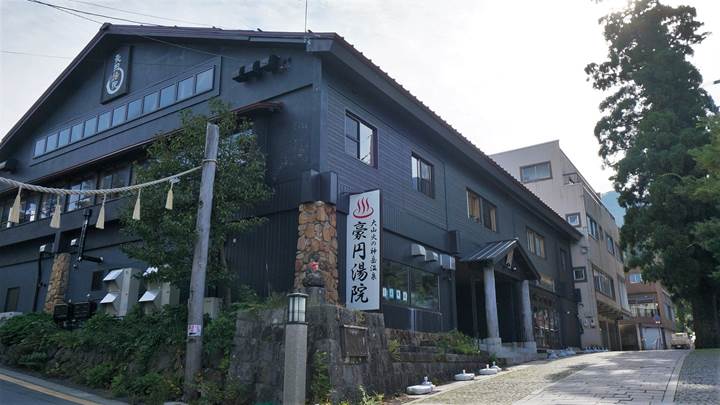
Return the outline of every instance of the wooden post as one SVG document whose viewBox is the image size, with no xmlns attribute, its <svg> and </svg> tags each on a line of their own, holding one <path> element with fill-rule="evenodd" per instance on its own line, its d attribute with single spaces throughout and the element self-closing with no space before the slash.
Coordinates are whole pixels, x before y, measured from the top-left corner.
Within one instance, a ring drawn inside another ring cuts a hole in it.
<svg viewBox="0 0 720 405">
<path fill-rule="evenodd" d="M 202 360 L 202 344 L 203 308 L 208 251 L 213 198 L 213 190 L 219 139 L 219 127 L 208 122 L 206 132 L 205 157 L 203 162 L 198 211 L 196 225 L 196 235 L 189 294 L 189 299 L 186 356 L 184 375 L 184 398 L 187 402 L 196 396 L 195 377 L 201 368 Z"/>
</svg>

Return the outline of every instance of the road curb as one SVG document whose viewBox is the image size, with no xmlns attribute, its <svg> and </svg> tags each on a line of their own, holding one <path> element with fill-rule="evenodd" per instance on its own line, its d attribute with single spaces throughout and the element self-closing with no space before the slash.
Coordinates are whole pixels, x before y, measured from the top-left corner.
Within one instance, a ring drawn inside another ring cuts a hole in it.
<svg viewBox="0 0 720 405">
<path fill-rule="evenodd" d="M 685 360 L 691 351 L 689 349 L 678 361 L 673 371 L 666 387 L 665 393 L 662 400 L 663 403 L 673 403 L 677 389 L 679 381 L 679 375 Z"/>
</svg>

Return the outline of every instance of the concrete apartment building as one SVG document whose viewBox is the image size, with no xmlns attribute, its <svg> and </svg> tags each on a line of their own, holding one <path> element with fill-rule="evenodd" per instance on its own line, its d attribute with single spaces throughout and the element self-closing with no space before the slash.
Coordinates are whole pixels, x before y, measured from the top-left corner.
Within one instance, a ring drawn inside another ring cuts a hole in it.
<svg viewBox="0 0 720 405">
<path fill-rule="evenodd" d="M 645 282 L 639 269 L 633 269 L 628 273 L 626 282 L 630 309 L 633 318 L 620 321 L 620 326 L 623 350 L 657 350 L 670 348 L 671 337 L 675 330 L 673 303 L 669 293 L 659 282 Z"/>
<path fill-rule="evenodd" d="M 622 344 L 619 321 L 630 316 L 622 253 L 619 247 L 619 230 L 612 215 L 602 202 L 598 194 L 588 183 L 560 147 L 558 140 L 491 155 L 492 159 L 520 181 L 573 226 L 583 231 L 584 237 L 572 246 L 573 276 L 581 335 L 581 346 L 602 346 L 614 350 L 622 350 Z M 554 280 L 540 280 L 544 283 L 552 283 Z"/>
</svg>

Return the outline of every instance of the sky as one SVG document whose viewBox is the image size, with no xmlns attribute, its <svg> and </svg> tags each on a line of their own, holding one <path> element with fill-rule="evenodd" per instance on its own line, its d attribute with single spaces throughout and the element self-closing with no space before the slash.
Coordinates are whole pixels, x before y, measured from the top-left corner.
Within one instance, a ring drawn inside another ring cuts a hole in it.
<svg viewBox="0 0 720 405">
<path fill-rule="evenodd" d="M 625 5 L 624 0 L 467 0 L 308 0 L 308 29 L 317 32 L 337 32 L 356 47 L 485 152 L 491 154 L 556 139 L 597 192 L 612 190 L 611 171 L 603 167 L 593 129 L 600 116 L 598 106 L 604 95 L 591 87 L 583 70 L 589 62 L 603 62 L 608 49 L 597 20 L 609 11 Z M 98 24 L 25 0 L 0 0 L 0 137 L 4 136 L 98 31 Z M 49 3 L 148 23 L 193 26 L 204 25 L 232 29 L 261 29 L 267 31 L 304 31 L 306 0 L 92 0 L 43 0 Z M 697 48 L 692 61 L 703 75 L 706 89 L 720 102 L 720 85 L 712 85 L 720 76 L 720 0 L 665 0 L 670 5 L 684 4 L 696 7 L 699 20 L 705 23 L 704 31 L 716 32 Z M 124 23 L 100 17 L 90 17 L 97 20 Z M 122 13 L 120 9 L 146 15 Z"/>
</svg>

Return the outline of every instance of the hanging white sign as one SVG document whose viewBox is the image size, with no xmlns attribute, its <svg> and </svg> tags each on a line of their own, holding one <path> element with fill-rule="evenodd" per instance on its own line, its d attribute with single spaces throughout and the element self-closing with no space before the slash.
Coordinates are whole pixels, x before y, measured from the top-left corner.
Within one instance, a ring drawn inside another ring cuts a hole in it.
<svg viewBox="0 0 720 405">
<path fill-rule="evenodd" d="M 380 267 L 381 251 L 380 236 L 381 232 L 380 207 L 380 190 L 375 190 L 350 196 L 349 211 L 347 218 L 346 243 L 346 306 L 351 309 L 358 310 L 376 310 L 380 308 Z"/>
</svg>

